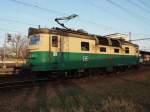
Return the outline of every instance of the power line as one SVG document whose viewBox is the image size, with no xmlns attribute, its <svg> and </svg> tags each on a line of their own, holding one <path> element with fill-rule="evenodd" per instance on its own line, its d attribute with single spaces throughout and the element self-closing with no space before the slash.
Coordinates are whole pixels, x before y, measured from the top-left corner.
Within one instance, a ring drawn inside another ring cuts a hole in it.
<svg viewBox="0 0 150 112">
<path fill-rule="evenodd" d="M 141 36 L 150 36 L 150 34 L 138 33 L 132 33 L 132 35 Z"/>
<path fill-rule="evenodd" d="M 141 0 L 136 0 L 143 5 L 145 8 L 146 6 L 148 10 L 150 6 L 143 1 Z"/>
<path fill-rule="evenodd" d="M 108 30 L 114 30 L 115 31 L 119 29 L 112 27 L 108 26 L 98 23 L 85 19 L 81 18 L 79 20 L 82 22 L 89 23 L 96 26 L 101 27 L 103 27 L 103 29 Z"/>
<path fill-rule="evenodd" d="M 104 9 L 105 8 L 100 7 L 96 4 L 90 1 L 90 0 L 86 0 L 86 4 L 87 2 L 88 1 L 88 4 L 92 6 L 93 7 L 100 9 L 101 9 L 106 12 L 115 17 L 117 16 L 115 16 L 110 12 L 109 11 Z"/>
<path fill-rule="evenodd" d="M 148 13 L 150 13 L 150 11 L 148 10 L 147 10 L 141 6 L 137 3 L 133 2 L 133 0 L 127 0 L 128 2 L 138 8 L 139 8 Z"/>
<path fill-rule="evenodd" d="M 68 15 L 64 13 L 59 11 L 54 10 L 47 8 L 42 7 L 38 5 L 28 3 L 17 0 L 10 0 L 8 1 L 14 2 L 18 4 L 24 5 L 25 6 L 39 9 L 45 11 L 56 14 L 56 13 L 60 15 Z M 104 25 L 91 21 L 83 18 L 82 18 L 78 20 L 82 21 L 80 22 L 85 22 L 89 24 L 91 24 L 102 27 L 102 26 L 106 28 L 104 29 L 113 29 L 114 30 L 115 29 L 116 31 L 116 28 L 114 28 Z"/>
<path fill-rule="evenodd" d="M 106 0 L 109 3 L 112 4 L 114 6 L 129 14 L 130 16 L 134 17 L 135 19 L 139 19 L 142 20 L 141 22 L 143 22 L 143 19 L 147 20 L 147 21 L 150 21 L 149 19 L 143 16 L 142 16 L 142 18 L 141 18 L 141 16 L 138 15 L 138 14 L 136 14 L 135 12 L 129 11 L 128 9 L 125 8 L 115 2 L 114 2 L 112 0 Z M 144 18 L 142 19 L 142 18 Z M 147 23 L 148 24 L 148 23 Z"/>
<path fill-rule="evenodd" d="M 124 17 L 125 18 L 121 18 L 123 17 L 113 15 L 112 12 L 111 12 L 108 10 L 107 10 L 101 6 L 97 4 L 96 4 L 90 0 L 86 0 L 86 4 L 87 3 L 91 6 L 99 9 L 104 11 L 110 15 L 118 19 L 119 18 L 123 19 L 124 21 L 124 22 L 129 23 L 131 19 L 130 20 Z M 150 34 L 135 34 L 138 35 L 150 35 Z M 128 32 L 130 32 L 129 30 Z M 127 21 L 128 21 L 129 22 L 127 22 Z M 134 20 L 134 22 L 135 22 L 135 21 Z"/>
<path fill-rule="evenodd" d="M 132 41 L 137 41 L 146 40 L 150 40 L 150 38 L 141 38 L 143 39 L 139 39 L 129 40 Z"/>
<path fill-rule="evenodd" d="M 127 23 L 130 22 L 130 20 L 124 17 L 123 18 L 119 16 L 116 16 L 114 14 L 112 14 L 113 13 L 103 8 L 104 8 L 92 2 L 92 1 L 89 0 L 86 0 L 86 4 L 88 1 L 89 5 L 91 5 L 91 6 L 99 9 L 104 11 L 110 15 L 118 19 L 118 17 L 124 20 L 124 22 L 127 22 Z M 128 22 L 127 22 L 128 21 Z"/>
<path fill-rule="evenodd" d="M 125 8 L 118 4 L 110 0 L 106 0 L 106 1 L 114 6 L 115 6 L 119 8 L 130 15 L 134 16 L 136 15 L 132 15 L 132 13 Z"/>
<path fill-rule="evenodd" d="M 139 50 L 145 51 L 150 50 L 150 48 L 146 48 L 148 49 L 141 49 Z"/>
<path fill-rule="evenodd" d="M 22 24 L 27 25 L 37 26 L 37 25 L 29 23 L 16 20 L 8 19 L 4 18 L 0 18 L 0 22 L 1 21 L 9 22 Z"/>
<path fill-rule="evenodd" d="M 9 31 L 9 32 L 20 33 L 18 34 L 22 33 L 26 33 L 24 32 L 23 32 L 15 30 L 3 28 L 0 28 L 0 31 L 6 31 L 4 32 Z"/>
<path fill-rule="evenodd" d="M 39 9 L 45 11 L 53 13 L 57 14 L 55 13 L 63 15 L 68 15 L 66 14 L 61 12 L 46 8 L 42 7 L 41 7 L 38 5 L 28 3 L 17 0 L 10 0 L 8 1 L 14 2 L 18 4 L 24 5 L 25 6 Z M 82 22 L 85 22 L 93 25 L 102 27 L 106 30 L 114 30 L 115 31 L 119 29 L 112 27 L 100 24 L 101 23 L 97 23 L 83 18 L 78 19 Z M 17 21 L 15 22 L 21 23 L 23 22 L 19 22 Z M 26 24 L 24 21 L 23 24 L 25 23 Z"/>
<path fill-rule="evenodd" d="M 32 4 L 25 2 L 24 2 L 17 0 L 8 0 L 14 2 L 15 2 L 15 3 L 24 5 L 29 7 L 33 7 L 44 11 L 50 12 L 56 14 L 56 13 L 61 15 L 65 15 L 66 14 L 55 10 L 54 10 L 42 7 L 41 7 L 38 5 Z"/>
</svg>

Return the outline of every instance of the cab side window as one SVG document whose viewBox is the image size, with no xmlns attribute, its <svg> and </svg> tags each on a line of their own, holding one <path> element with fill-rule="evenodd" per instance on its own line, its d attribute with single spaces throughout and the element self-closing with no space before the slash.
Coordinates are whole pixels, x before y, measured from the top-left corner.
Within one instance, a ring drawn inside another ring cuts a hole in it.
<svg viewBox="0 0 150 112">
<path fill-rule="evenodd" d="M 106 47 L 100 47 L 100 52 L 106 52 Z"/>
<path fill-rule="evenodd" d="M 58 36 L 52 36 L 52 47 L 58 47 Z"/>
<path fill-rule="evenodd" d="M 130 53 L 129 48 L 130 47 L 125 47 L 125 53 L 128 54 Z"/>
<path fill-rule="evenodd" d="M 36 36 L 34 36 L 30 38 L 30 40 L 29 44 L 32 45 L 38 45 L 40 41 L 40 37 Z"/>
<path fill-rule="evenodd" d="M 81 50 L 84 51 L 89 51 L 89 42 L 81 42 Z"/>
<path fill-rule="evenodd" d="M 119 53 L 119 49 L 115 48 L 114 51 L 114 53 Z"/>
</svg>

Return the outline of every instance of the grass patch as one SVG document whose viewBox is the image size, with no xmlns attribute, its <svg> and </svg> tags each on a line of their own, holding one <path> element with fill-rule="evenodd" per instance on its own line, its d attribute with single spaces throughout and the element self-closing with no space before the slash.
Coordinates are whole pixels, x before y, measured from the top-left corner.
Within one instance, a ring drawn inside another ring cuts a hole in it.
<svg viewBox="0 0 150 112">
<path fill-rule="evenodd" d="M 46 93 L 46 85 L 40 85 L 40 87 L 36 96 L 37 98 L 36 106 L 35 111 L 38 112 L 48 112 L 47 101 L 47 100 L 46 96 L 47 98 Z"/>
<path fill-rule="evenodd" d="M 144 108 L 140 105 L 132 101 L 125 99 L 127 100 L 123 99 L 117 99 L 113 98 L 115 99 L 112 98 L 108 98 L 108 99 L 104 101 L 102 107 L 101 112 L 144 112 L 143 109 Z"/>
</svg>

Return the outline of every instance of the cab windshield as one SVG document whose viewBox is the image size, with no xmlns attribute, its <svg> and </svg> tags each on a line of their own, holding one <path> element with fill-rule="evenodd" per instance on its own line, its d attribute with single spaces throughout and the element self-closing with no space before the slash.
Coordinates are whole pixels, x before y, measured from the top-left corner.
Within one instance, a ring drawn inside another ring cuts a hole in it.
<svg viewBox="0 0 150 112">
<path fill-rule="evenodd" d="M 31 37 L 30 38 L 30 45 L 38 45 L 40 41 L 40 40 L 39 36 L 33 36 Z"/>
</svg>

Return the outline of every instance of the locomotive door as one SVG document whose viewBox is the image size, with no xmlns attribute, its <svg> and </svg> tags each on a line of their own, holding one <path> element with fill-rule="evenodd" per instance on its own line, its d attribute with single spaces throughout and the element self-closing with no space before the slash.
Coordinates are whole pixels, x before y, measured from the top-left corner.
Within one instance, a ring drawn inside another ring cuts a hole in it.
<svg viewBox="0 0 150 112">
<path fill-rule="evenodd" d="M 60 58 L 59 54 L 60 56 L 60 45 L 59 44 L 60 40 L 60 36 L 56 35 L 52 35 L 50 36 L 50 40 L 49 44 L 50 42 L 49 46 L 50 44 L 49 49 L 49 59 L 50 63 L 53 63 L 54 65 L 58 65 L 59 61 L 59 56 Z"/>
<path fill-rule="evenodd" d="M 51 35 L 50 37 L 50 41 L 49 56 L 49 62 L 52 63 L 52 66 L 57 69 L 59 68 L 57 67 L 61 67 L 62 69 L 65 68 L 66 63 L 69 57 L 69 41 L 68 37 L 61 36 L 57 35 Z"/>
<path fill-rule="evenodd" d="M 60 50 L 61 54 L 60 59 L 61 57 L 61 61 L 64 65 L 64 67 L 66 63 L 69 58 L 69 38 L 67 37 L 61 36 L 60 39 Z"/>
</svg>

